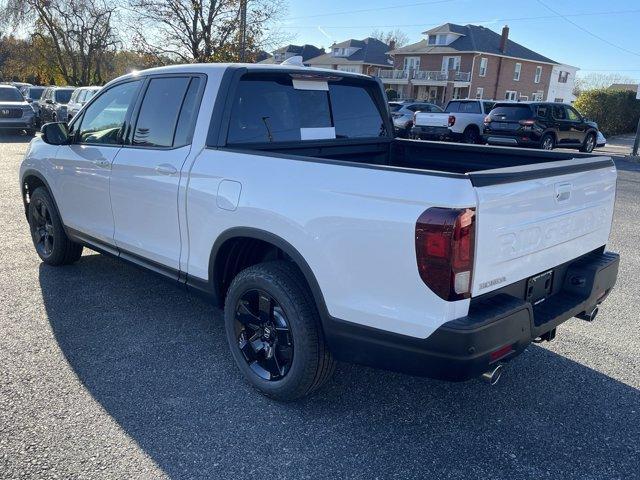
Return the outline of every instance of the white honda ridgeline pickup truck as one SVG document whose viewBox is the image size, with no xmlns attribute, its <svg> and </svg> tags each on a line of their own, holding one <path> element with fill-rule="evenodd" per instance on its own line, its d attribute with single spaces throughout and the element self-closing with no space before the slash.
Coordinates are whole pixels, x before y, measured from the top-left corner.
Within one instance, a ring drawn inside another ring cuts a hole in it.
<svg viewBox="0 0 640 480">
<path fill-rule="evenodd" d="M 617 172 L 610 158 L 496 147 L 442 144 L 393 138 L 393 126 L 381 83 L 369 76 L 288 66 L 198 64 L 153 69 L 123 76 L 107 84 L 68 124 L 50 122 L 30 145 L 20 170 L 21 191 L 35 249 L 44 263 L 58 266 L 79 261 L 83 245 L 147 268 L 205 294 L 224 307 L 226 334 L 233 357 L 245 378 L 262 393 L 280 400 L 296 399 L 317 390 L 331 375 L 337 359 L 414 374 L 456 381 L 482 376 L 489 382 L 497 381 L 503 364 L 521 353 L 533 341 L 552 340 L 559 325 L 574 316 L 591 321 L 616 281 L 619 256 L 605 250 L 611 227 Z"/>
</svg>

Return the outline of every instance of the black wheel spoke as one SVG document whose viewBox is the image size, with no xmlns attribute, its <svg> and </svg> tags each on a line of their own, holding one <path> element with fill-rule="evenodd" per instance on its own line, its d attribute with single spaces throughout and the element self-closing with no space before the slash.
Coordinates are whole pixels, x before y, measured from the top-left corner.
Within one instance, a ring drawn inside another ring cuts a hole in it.
<svg viewBox="0 0 640 480">
<path fill-rule="evenodd" d="M 235 325 L 239 348 L 250 369 L 258 376 L 266 380 L 273 381 L 281 379 L 290 369 L 293 359 L 293 339 L 289 325 L 282 308 L 272 296 L 261 290 L 249 290 L 243 294 L 236 306 Z"/>
</svg>

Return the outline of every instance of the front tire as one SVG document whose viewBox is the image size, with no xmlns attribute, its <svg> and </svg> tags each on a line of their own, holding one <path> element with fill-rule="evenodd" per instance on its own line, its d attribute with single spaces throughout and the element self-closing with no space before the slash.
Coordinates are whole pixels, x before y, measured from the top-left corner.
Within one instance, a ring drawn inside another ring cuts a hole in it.
<svg viewBox="0 0 640 480">
<path fill-rule="evenodd" d="M 240 272 L 232 282 L 226 298 L 224 315 L 227 338 L 233 358 L 245 379 L 255 388 L 265 395 L 280 401 L 292 401 L 310 394 L 322 386 L 331 376 L 335 367 L 335 362 L 326 345 L 315 303 L 303 276 L 295 265 L 288 261 L 275 261 L 252 266 Z"/>
<path fill-rule="evenodd" d="M 28 212 L 28 219 L 33 243 L 38 255 L 44 263 L 54 266 L 70 264 L 79 260 L 82 254 L 83 246 L 70 240 L 65 233 L 61 220 L 51 196 L 45 188 L 39 186 L 30 196 Z"/>
</svg>

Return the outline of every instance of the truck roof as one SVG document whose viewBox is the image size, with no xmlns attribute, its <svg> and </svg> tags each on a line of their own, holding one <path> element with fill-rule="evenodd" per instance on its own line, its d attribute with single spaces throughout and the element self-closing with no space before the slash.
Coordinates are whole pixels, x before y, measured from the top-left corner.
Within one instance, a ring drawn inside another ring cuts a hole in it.
<svg viewBox="0 0 640 480">
<path fill-rule="evenodd" d="M 357 73 L 321 68 L 315 68 L 302 66 L 290 65 L 259 64 L 249 63 L 195 63 L 193 64 L 181 64 L 158 67 L 137 71 L 133 71 L 117 78 L 107 83 L 107 85 L 128 78 L 153 74 L 174 73 L 203 73 L 209 76 L 221 76 L 228 68 L 235 67 L 245 68 L 250 71 L 272 71 L 276 72 L 280 71 L 285 72 L 298 71 L 306 73 L 315 71 L 335 74 L 333 75 L 366 78 L 370 78 L 369 76 Z"/>
</svg>

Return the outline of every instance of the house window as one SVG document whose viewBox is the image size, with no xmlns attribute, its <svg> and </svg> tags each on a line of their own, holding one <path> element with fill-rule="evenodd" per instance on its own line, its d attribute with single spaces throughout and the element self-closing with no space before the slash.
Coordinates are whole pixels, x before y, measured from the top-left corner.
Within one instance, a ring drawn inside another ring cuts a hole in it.
<svg viewBox="0 0 640 480">
<path fill-rule="evenodd" d="M 506 100 L 515 101 L 517 98 L 518 93 L 517 91 L 513 91 L 507 90 L 505 94 L 505 98 Z"/>
<path fill-rule="evenodd" d="M 337 65 L 337 70 L 346 72 L 359 73 L 360 73 L 360 69 L 359 66 L 351 65 Z"/>
<path fill-rule="evenodd" d="M 520 79 L 522 64 L 520 63 L 516 63 L 515 66 L 514 75 L 513 79 L 515 80 L 513 81 L 519 81 Z"/>
<path fill-rule="evenodd" d="M 442 72 L 447 72 L 451 70 L 454 70 L 459 71 L 460 69 L 460 65 L 461 57 L 458 56 L 454 57 L 445 57 L 447 56 L 443 57 L 442 66 Z"/>
<path fill-rule="evenodd" d="M 534 83 L 540 83 L 542 72 L 542 66 L 537 66 L 536 68 L 534 80 Z"/>
<path fill-rule="evenodd" d="M 481 58 L 480 63 L 479 75 L 480 77 L 484 77 L 486 76 L 488 60 L 487 58 Z"/>
<path fill-rule="evenodd" d="M 483 87 L 478 87 L 476 91 L 476 98 L 478 99 L 482 99 L 483 97 Z"/>
<path fill-rule="evenodd" d="M 564 99 L 562 98 L 556 98 L 555 97 L 554 102 L 559 103 L 563 103 L 564 101 Z"/>
<path fill-rule="evenodd" d="M 403 64 L 403 68 L 405 71 L 412 70 L 419 70 L 420 62 L 420 57 L 405 57 Z"/>
<path fill-rule="evenodd" d="M 461 93 L 462 87 L 454 87 L 452 97 L 452 99 L 458 99 L 462 98 Z"/>
<path fill-rule="evenodd" d="M 567 83 L 569 72 L 564 71 L 561 71 L 559 72 L 558 83 Z"/>
<path fill-rule="evenodd" d="M 437 35 L 437 39 L 436 41 L 437 45 L 445 45 L 446 43 L 446 35 Z"/>
<path fill-rule="evenodd" d="M 532 93 L 532 100 L 535 101 L 542 101 L 543 99 L 543 91 L 540 91 L 539 89 L 539 91 Z"/>
<path fill-rule="evenodd" d="M 428 38 L 428 44 L 431 45 L 435 45 L 436 43 L 436 36 L 434 35 L 429 35 Z"/>
</svg>

